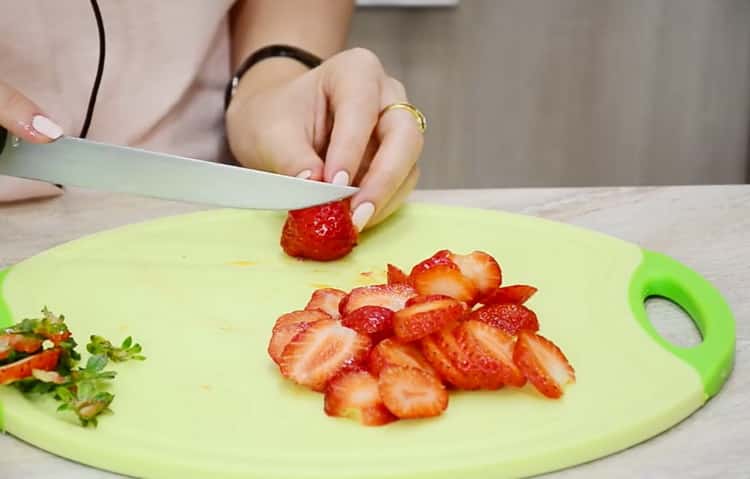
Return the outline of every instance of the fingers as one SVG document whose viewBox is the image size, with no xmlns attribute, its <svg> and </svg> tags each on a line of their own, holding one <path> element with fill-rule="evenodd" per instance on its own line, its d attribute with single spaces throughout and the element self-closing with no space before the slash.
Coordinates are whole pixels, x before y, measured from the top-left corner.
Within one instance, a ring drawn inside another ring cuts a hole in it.
<svg viewBox="0 0 750 479">
<path fill-rule="evenodd" d="M 391 203 L 407 179 L 414 180 L 413 176 L 419 176 L 415 166 L 423 147 L 423 135 L 419 130 L 414 117 L 407 111 L 398 109 L 389 111 L 380 117 L 376 130 L 376 136 L 380 144 L 369 168 L 362 179 L 359 192 L 352 198 L 353 216 L 354 223 L 360 231 L 372 224 L 373 218 L 382 219 L 388 216 L 387 206 Z M 384 85 L 381 108 L 396 102 L 406 101 L 406 95 L 403 86 L 394 79 L 388 79 Z M 404 186 L 408 191 L 408 185 Z"/>
<path fill-rule="evenodd" d="M 324 163 L 313 148 L 310 142 L 300 130 L 289 128 L 284 133 L 276 134 L 276 138 L 272 141 L 271 146 L 264 162 L 268 164 L 268 169 L 279 174 L 314 180 L 323 180 Z"/>
<path fill-rule="evenodd" d="M 362 49 L 354 49 L 346 52 L 330 63 L 329 69 L 323 83 L 323 87 L 329 99 L 334 121 L 325 163 L 324 176 L 325 181 L 345 185 L 351 184 L 358 171 L 377 121 L 380 109 L 381 81 L 384 75 L 380 62 L 374 54 Z"/>
<path fill-rule="evenodd" d="M 63 133 L 62 128 L 44 115 L 39 107 L 14 88 L 0 81 L 0 126 L 6 128 L 9 132 L 25 141 L 33 143 L 45 143 L 59 138 Z"/>
</svg>

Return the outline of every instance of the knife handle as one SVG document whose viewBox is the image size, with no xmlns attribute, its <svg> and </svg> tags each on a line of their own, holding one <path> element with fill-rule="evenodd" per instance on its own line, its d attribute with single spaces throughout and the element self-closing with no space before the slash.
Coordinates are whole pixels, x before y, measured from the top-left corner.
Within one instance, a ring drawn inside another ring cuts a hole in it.
<svg viewBox="0 0 750 479">
<path fill-rule="evenodd" d="M 2 155 L 3 150 L 4 150 L 8 134 L 7 130 L 1 126 L 0 127 L 0 155 Z"/>
</svg>

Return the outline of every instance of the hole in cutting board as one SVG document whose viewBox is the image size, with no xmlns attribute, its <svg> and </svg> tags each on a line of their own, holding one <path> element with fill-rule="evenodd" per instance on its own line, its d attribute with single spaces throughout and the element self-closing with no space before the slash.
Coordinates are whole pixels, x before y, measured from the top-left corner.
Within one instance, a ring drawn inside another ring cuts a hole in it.
<svg viewBox="0 0 750 479">
<path fill-rule="evenodd" d="M 702 342 L 702 337 L 694 322 L 684 309 L 670 300 L 659 297 L 650 297 L 645 300 L 645 306 L 646 314 L 650 321 L 661 336 L 675 345 L 689 348 L 697 345 Z"/>
</svg>

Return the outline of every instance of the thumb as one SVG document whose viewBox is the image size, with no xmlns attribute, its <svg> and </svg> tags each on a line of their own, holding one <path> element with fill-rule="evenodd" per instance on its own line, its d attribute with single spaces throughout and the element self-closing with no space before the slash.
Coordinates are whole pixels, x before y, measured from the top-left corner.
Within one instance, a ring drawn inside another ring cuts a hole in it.
<svg viewBox="0 0 750 479">
<path fill-rule="evenodd" d="M 16 89 L 0 81 L 0 126 L 4 127 L 12 134 L 30 143 L 46 143 L 62 136 L 63 132 L 62 128 L 42 113 L 40 108 Z"/>
</svg>

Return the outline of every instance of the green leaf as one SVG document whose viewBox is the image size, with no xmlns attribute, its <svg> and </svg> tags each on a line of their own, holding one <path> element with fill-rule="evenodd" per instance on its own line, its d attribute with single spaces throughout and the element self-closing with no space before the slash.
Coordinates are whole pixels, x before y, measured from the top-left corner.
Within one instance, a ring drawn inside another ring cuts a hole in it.
<svg viewBox="0 0 750 479">
<path fill-rule="evenodd" d="M 132 338 L 133 337 L 129 336 L 123 341 L 121 348 L 124 349 L 129 349 L 132 343 Z"/>
<path fill-rule="evenodd" d="M 106 366 L 108 362 L 107 357 L 102 355 L 94 355 L 89 358 L 86 366 L 86 370 L 91 371 L 97 372 L 103 370 Z"/>
</svg>

